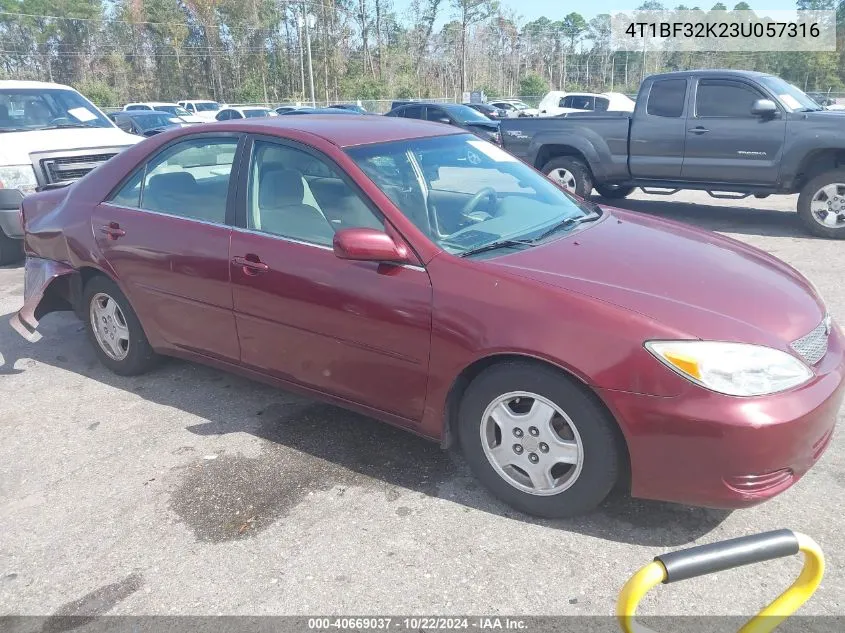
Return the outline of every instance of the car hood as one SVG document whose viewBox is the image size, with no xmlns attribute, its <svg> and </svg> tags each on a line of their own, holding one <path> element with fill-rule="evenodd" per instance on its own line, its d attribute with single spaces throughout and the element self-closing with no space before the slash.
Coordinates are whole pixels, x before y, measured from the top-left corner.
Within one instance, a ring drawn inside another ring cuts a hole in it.
<svg viewBox="0 0 845 633">
<path fill-rule="evenodd" d="M 787 264 L 763 252 L 735 240 L 677 223 L 615 209 L 605 209 L 604 217 L 593 224 L 585 224 L 568 235 L 549 243 L 484 262 L 508 272 L 566 290 L 583 294 L 647 316 L 678 332 L 685 332 L 689 337 L 752 343 L 782 348 L 814 329 L 824 319 L 824 307 L 807 280 Z"/>
<path fill-rule="evenodd" d="M 142 138 L 125 132 L 115 127 L 107 128 L 72 128 L 0 133 L 0 165 L 29 164 L 31 160 L 29 154 L 33 152 L 72 150 L 93 148 L 124 147 L 137 143 Z"/>
</svg>

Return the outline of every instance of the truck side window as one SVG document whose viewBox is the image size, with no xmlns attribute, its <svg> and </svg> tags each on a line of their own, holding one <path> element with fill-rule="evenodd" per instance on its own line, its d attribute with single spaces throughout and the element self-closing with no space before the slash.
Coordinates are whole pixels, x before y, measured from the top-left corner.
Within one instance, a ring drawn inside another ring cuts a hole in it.
<svg viewBox="0 0 845 633">
<path fill-rule="evenodd" d="M 650 90 L 647 105 L 647 113 L 651 115 L 670 118 L 678 118 L 682 116 L 684 108 L 684 103 L 686 92 L 686 79 L 668 79 L 654 81 Z"/>
<path fill-rule="evenodd" d="M 697 117 L 744 118 L 752 118 L 751 110 L 753 103 L 758 99 L 763 98 L 761 94 L 740 83 L 720 80 L 701 80 L 698 84 L 695 103 L 695 112 Z"/>
</svg>

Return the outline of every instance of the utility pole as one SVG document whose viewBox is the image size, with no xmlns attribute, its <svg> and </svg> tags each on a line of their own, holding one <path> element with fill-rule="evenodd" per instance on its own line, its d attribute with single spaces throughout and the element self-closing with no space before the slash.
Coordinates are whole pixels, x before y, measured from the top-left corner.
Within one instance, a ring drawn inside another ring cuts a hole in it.
<svg viewBox="0 0 845 633">
<path fill-rule="evenodd" d="M 312 17 L 306 13 L 306 6 L 303 1 L 303 16 L 305 24 L 305 35 L 306 41 L 309 72 L 310 94 L 312 105 L 312 107 L 316 107 L 312 59 L 310 33 L 310 22 Z"/>
<path fill-rule="evenodd" d="M 306 90 L 305 85 L 304 62 L 304 54 L 303 29 L 305 18 L 297 18 L 299 45 L 300 68 L 301 76 L 301 91 L 303 102 L 305 99 Z"/>
</svg>

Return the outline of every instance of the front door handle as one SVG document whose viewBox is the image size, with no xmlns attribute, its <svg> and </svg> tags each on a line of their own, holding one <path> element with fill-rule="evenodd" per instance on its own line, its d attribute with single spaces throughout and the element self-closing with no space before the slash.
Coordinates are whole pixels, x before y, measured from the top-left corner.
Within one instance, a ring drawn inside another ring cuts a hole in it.
<svg viewBox="0 0 845 633">
<path fill-rule="evenodd" d="M 710 129 L 707 129 L 701 126 L 699 126 L 692 128 L 688 129 L 688 132 L 699 135 L 708 133 Z"/>
<path fill-rule="evenodd" d="M 100 232 L 107 235 L 109 240 L 115 240 L 125 235 L 126 234 L 125 230 L 121 229 L 117 222 L 110 222 L 109 224 L 104 226 L 100 227 Z"/>
<path fill-rule="evenodd" d="M 245 257 L 238 256 L 232 257 L 232 263 L 242 267 L 243 271 L 246 275 L 253 276 L 269 271 L 269 266 L 265 263 L 261 262 L 257 256 L 248 253 Z"/>
</svg>

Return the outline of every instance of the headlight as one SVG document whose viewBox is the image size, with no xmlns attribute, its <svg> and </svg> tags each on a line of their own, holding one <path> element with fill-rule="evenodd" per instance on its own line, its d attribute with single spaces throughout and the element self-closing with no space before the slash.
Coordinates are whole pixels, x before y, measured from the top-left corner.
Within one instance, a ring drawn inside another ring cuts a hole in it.
<svg viewBox="0 0 845 633">
<path fill-rule="evenodd" d="M 0 187 L 7 189 L 16 189 L 25 194 L 35 192 L 37 182 L 32 165 L 19 165 L 17 166 L 4 166 L 0 167 Z"/>
<path fill-rule="evenodd" d="M 796 357 L 783 351 L 761 346 L 737 343 L 702 341 L 652 341 L 645 344 L 646 349 L 667 366 L 691 381 L 713 391 L 734 396 L 756 396 L 780 392 L 807 382 L 814 375 L 809 367 Z"/>
</svg>

